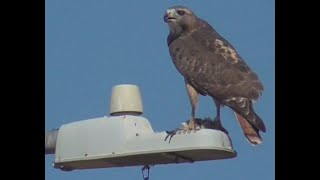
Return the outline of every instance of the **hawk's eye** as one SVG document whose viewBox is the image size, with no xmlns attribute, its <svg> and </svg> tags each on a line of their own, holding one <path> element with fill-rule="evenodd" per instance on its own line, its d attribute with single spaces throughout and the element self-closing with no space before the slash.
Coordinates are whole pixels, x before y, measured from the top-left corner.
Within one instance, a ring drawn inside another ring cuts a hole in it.
<svg viewBox="0 0 320 180">
<path fill-rule="evenodd" d="M 182 16 L 185 15 L 185 12 L 181 10 L 178 10 L 177 13 Z"/>
</svg>

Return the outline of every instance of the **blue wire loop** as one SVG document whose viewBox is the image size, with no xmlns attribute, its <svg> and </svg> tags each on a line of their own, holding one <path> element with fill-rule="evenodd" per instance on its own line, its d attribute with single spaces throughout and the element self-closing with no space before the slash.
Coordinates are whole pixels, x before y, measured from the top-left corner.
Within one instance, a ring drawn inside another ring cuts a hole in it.
<svg viewBox="0 0 320 180">
<path fill-rule="evenodd" d="M 150 166 L 149 165 L 145 165 L 142 169 L 142 173 L 143 177 L 144 180 L 149 180 L 149 176 Z M 147 174 L 144 172 L 147 171 Z"/>
</svg>

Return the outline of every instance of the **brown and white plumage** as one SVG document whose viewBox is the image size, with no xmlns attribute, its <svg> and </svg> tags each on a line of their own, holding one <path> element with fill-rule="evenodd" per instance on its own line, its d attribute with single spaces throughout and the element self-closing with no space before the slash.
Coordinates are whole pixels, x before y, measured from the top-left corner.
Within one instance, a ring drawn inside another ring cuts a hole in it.
<svg viewBox="0 0 320 180">
<path fill-rule="evenodd" d="M 224 105 L 228 106 L 234 111 L 242 129 L 248 140 L 253 144 L 260 144 L 262 141 L 259 131 L 266 132 L 265 126 L 262 120 L 255 112 L 253 108 L 252 103 L 260 97 L 263 90 L 263 86 L 258 77 L 243 60 L 233 46 L 221 36 L 205 21 L 199 18 L 188 8 L 181 6 L 175 6 L 166 10 L 164 17 L 164 21 L 169 25 L 170 33 L 167 39 L 170 55 L 177 70 L 182 74 L 184 78 L 192 109 L 188 130 L 194 130 L 196 126 L 194 121 L 198 100 L 198 94 L 211 96 L 216 104 L 217 110 L 217 114 L 215 119 L 220 125 L 224 129 L 221 124 L 220 117 L 220 107 Z"/>
</svg>

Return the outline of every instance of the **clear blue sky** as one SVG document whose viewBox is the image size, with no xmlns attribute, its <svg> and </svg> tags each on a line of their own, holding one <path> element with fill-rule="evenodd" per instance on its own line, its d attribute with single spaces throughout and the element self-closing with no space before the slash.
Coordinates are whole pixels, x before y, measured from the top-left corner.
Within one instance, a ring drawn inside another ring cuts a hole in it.
<svg viewBox="0 0 320 180">
<path fill-rule="evenodd" d="M 137 1 L 109 0 L 98 0 L 94 1 L 82 0 L 46 0 L 46 90 L 45 131 L 50 130 L 71 122 L 108 115 L 111 89 L 114 85 L 126 83 L 139 85 L 142 94 L 144 107 L 144 117 L 148 118 L 154 130 L 161 131 L 173 129 L 179 126 L 181 122 L 188 119 L 190 114 L 190 106 L 182 77 L 175 68 L 170 58 L 166 43 L 166 38 L 169 31 L 167 24 L 163 22 L 163 15 L 166 8 L 175 5 L 183 5 L 191 8 L 200 17 L 207 21 L 223 36 L 233 45 L 253 70 L 257 72 L 265 87 L 262 98 L 254 106 L 257 112 L 264 121 L 267 127 L 267 133 L 262 135 L 264 142 L 261 146 L 253 147 L 246 140 L 231 110 L 223 107 L 222 114 L 222 120 L 224 127 L 228 129 L 235 149 L 239 153 L 236 158 L 228 160 L 199 162 L 192 164 L 164 165 L 155 166 L 151 170 L 151 179 L 182 179 L 186 180 L 203 179 L 236 180 L 273 180 L 275 175 L 275 40 L 274 1 L 241 0 L 218 0 L 198 1 L 184 0 L 159 1 L 141 0 Z M 46 180 L 85 180 L 89 179 L 100 180 L 110 179 L 114 180 L 133 179 L 142 180 L 141 167 L 117 168 L 64 172 L 52 167 L 53 155 L 46 155 L 45 160 L 45 170 Z M 210 97 L 201 97 L 196 117 L 215 116 L 215 106 Z"/>
</svg>

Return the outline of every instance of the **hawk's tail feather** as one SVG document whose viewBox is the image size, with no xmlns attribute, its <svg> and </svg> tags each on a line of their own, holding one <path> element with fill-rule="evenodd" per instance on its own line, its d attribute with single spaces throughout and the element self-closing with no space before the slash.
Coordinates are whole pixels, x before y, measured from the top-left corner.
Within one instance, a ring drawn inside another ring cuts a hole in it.
<svg viewBox="0 0 320 180">
<path fill-rule="evenodd" d="M 228 106 L 231 107 L 234 111 L 237 119 L 244 133 L 244 134 L 251 144 L 255 144 L 254 145 L 262 143 L 262 139 L 259 133 L 259 131 L 266 132 L 266 128 L 263 121 L 262 120 L 255 112 L 252 105 L 252 102 L 248 99 L 240 97 L 236 97 L 238 98 L 231 98 L 226 101 Z"/>
<path fill-rule="evenodd" d="M 262 143 L 262 139 L 259 133 L 259 130 L 253 126 L 244 118 L 240 115 L 238 113 L 234 112 L 236 116 L 237 121 L 238 120 L 241 127 L 244 133 L 244 134 L 250 143 L 253 145 L 261 144 Z"/>
<path fill-rule="evenodd" d="M 251 126 L 258 130 L 261 130 L 262 132 L 266 132 L 266 128 L 263 121 L 262 120 L 255 112 L 253 108 L 252 103 L 250 100 L 243 98 L 235 98 L 234 100 L 230 100 L 229 103 L 230 107 L 236 112 L 249 122 Z"/>
<path fill-rule="evenodd" d="M 253 108 L 251 111 L 254 115 L 254 117 L 255 121 L 254 119 L 255 124 L 259 130 L 260 130 L 265 133 L 266 132 L 266 128 L 263 121 L 262 120 L 254 111 Z"/>
</svg>

